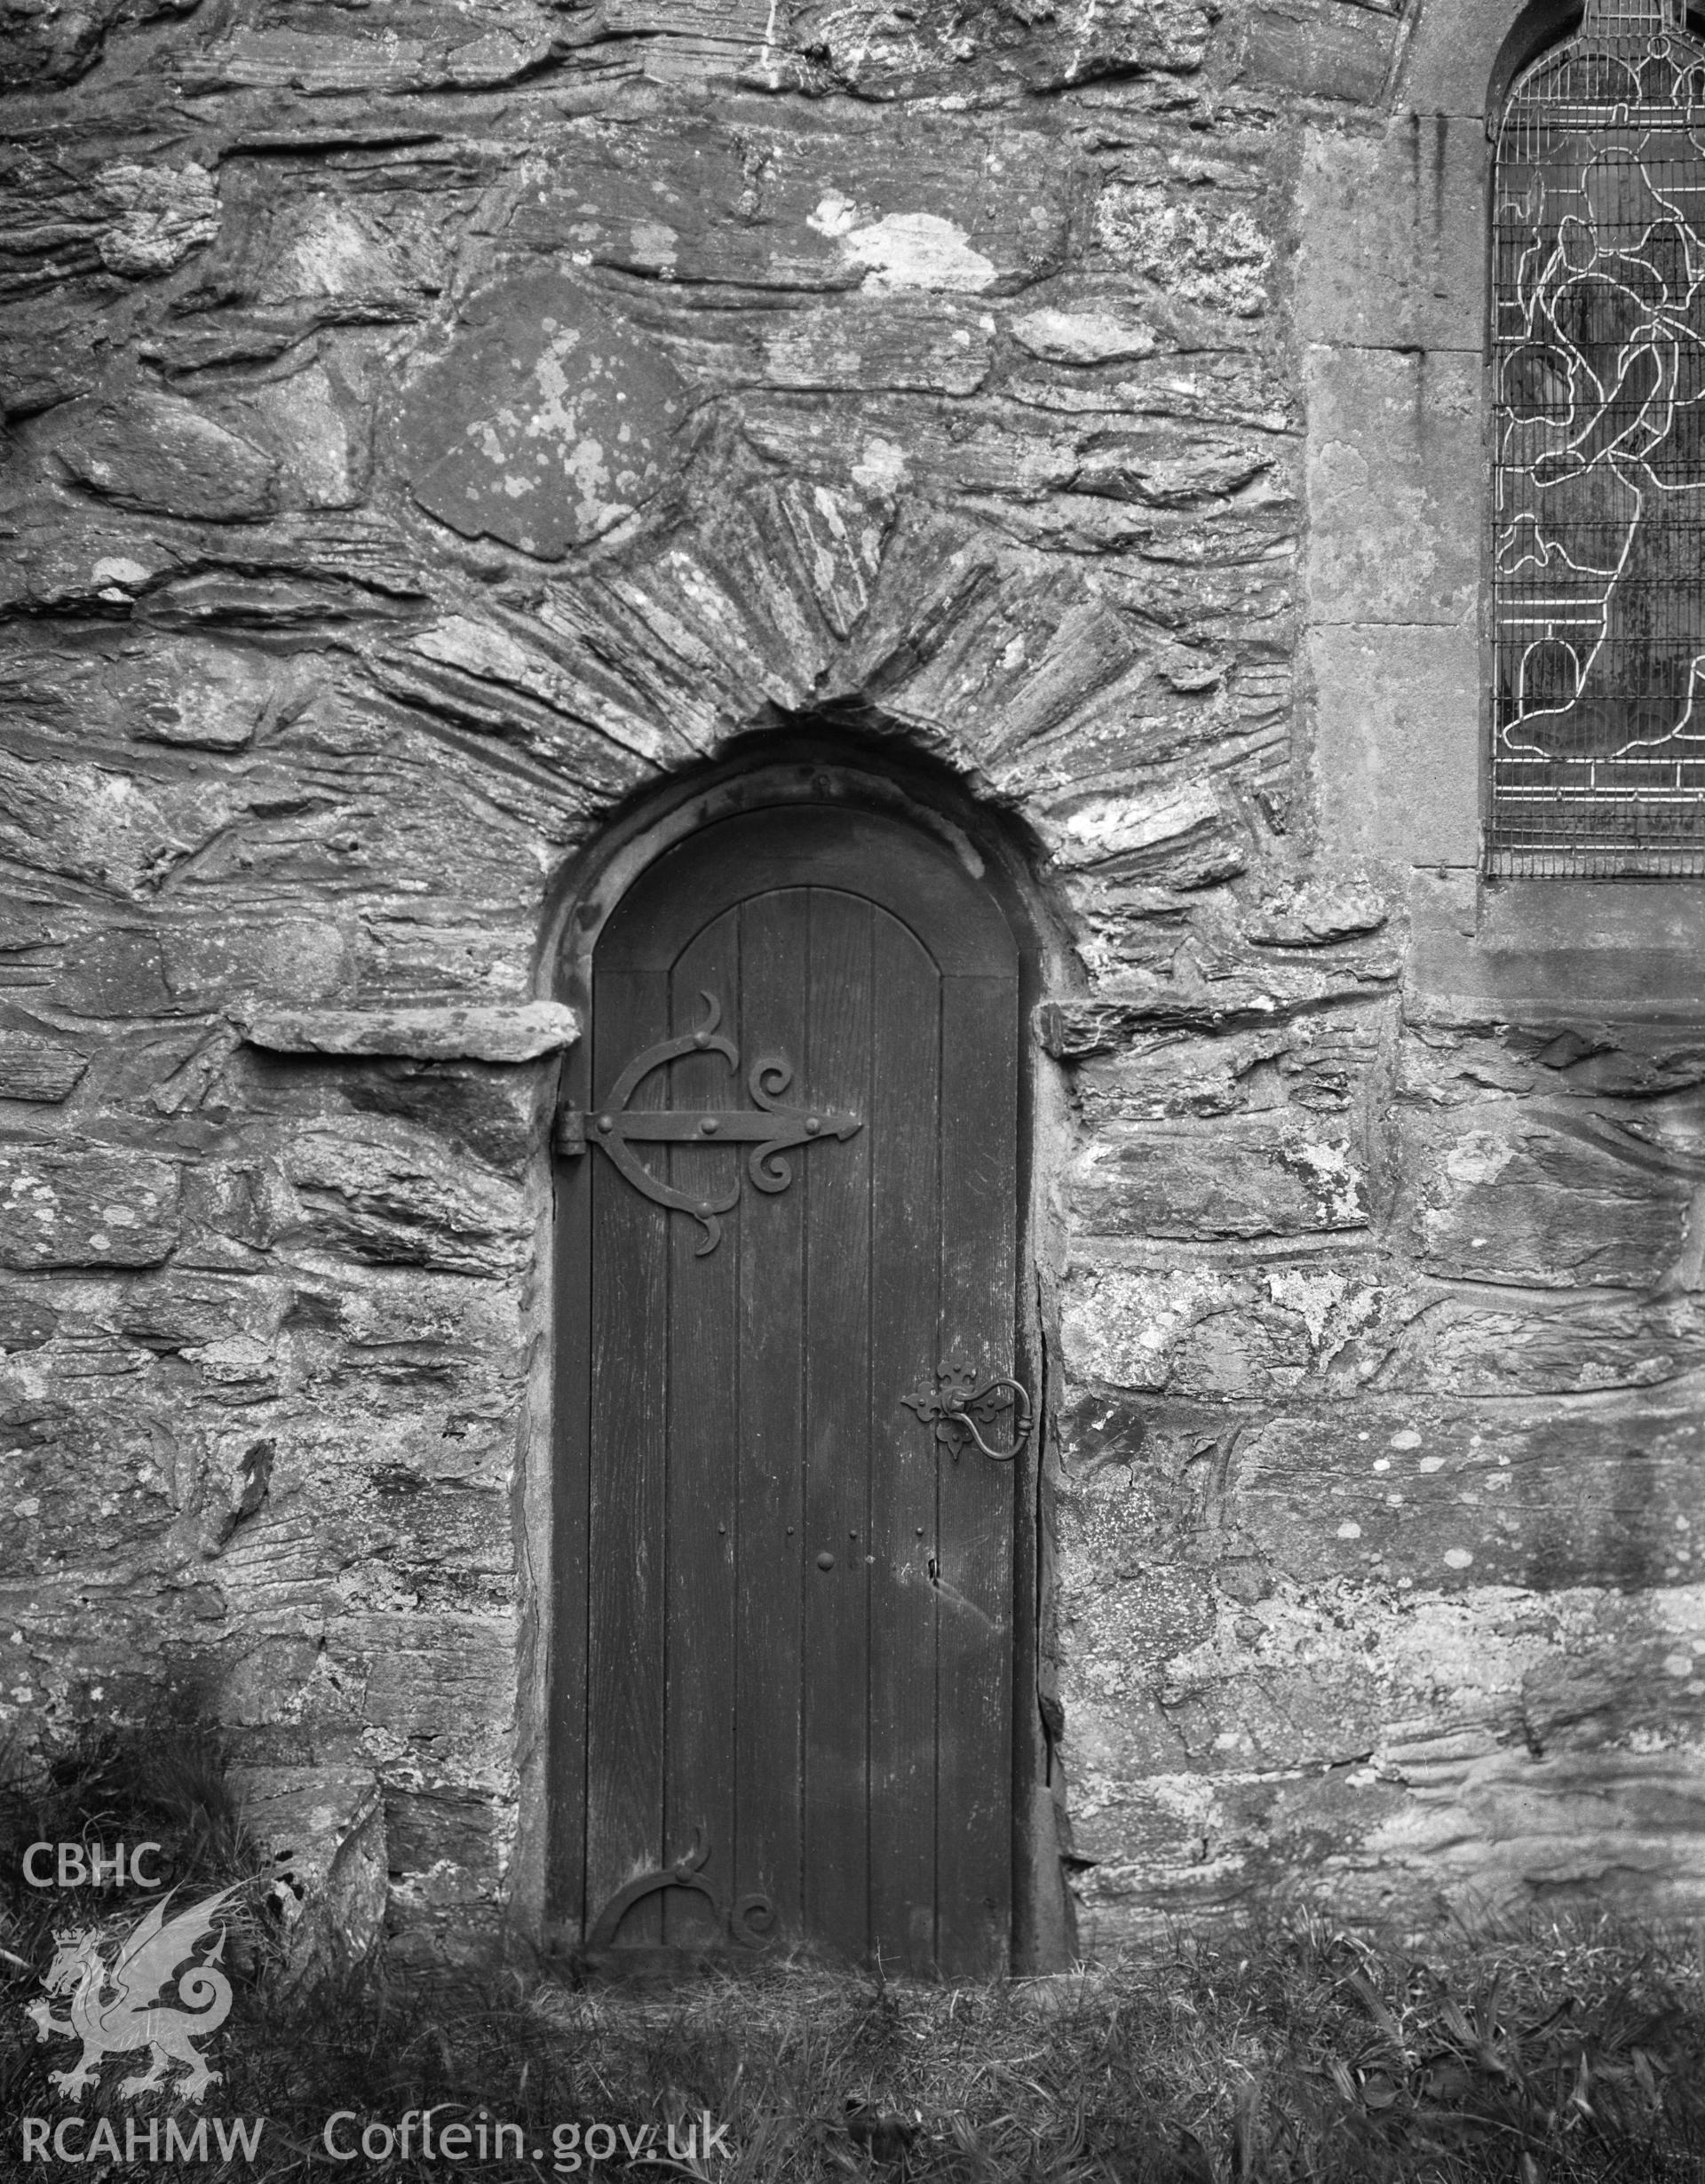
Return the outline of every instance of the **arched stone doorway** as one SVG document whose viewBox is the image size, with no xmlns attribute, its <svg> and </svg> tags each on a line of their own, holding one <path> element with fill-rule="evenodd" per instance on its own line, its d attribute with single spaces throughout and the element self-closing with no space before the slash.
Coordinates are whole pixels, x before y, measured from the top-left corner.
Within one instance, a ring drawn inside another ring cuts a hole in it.
<svg viewBox="0 0 1705 2184">
<path fill-rule="evenodd" d="M 1022 1433 L 1037 1376 L 1021 1307 L 1022 1183 L 1028 1100 L 1021 1024 L 1035 950 L 1015 890 L 962 830 L 863 768 L 810 761 L 736 774 L 635 834 L 585 892 L 572 920 L 566 981 L 588 1013 L 559 1125 L 559 1353 L 550 1921 L 565 1941 L 622 1960 L 744 1949 L 771 1938 L 956 1976 L 1001 1969 L 1013 1954 L 1016 1825 L 1035 1771 L 1035 1435 Z M 964 1423 L 945 1402 L 998 1384 Z"/>
</svg>

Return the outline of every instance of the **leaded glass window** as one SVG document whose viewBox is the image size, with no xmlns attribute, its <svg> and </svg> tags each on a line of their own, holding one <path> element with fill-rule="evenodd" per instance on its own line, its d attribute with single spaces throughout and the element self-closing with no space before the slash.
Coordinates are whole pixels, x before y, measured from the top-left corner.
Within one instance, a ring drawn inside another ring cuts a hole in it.
<svg viewBox="0 0 1705 2184">
<path fill-rule="evenodd" d="M 1494 181 L 1493 592 L 1495 655 L 1488 869 L 1536 876 L 1705 873 L 1705 52 L 1665 0 L 1589 0 L 1582 28 L 1517 80 L 1497 133 Z"/>
</svg>

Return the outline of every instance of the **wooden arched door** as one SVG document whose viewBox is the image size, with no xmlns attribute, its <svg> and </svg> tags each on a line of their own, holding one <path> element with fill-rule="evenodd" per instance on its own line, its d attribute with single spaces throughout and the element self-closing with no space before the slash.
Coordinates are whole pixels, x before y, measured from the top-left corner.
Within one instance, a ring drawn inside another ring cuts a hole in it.
<svg viewBox="0 0 1705 2184">
<path fill-rule="evenodd" d="M 591 1021 L 564 1124 L 566 1410 L 558 1525 L 562 1547 L 554 1704 L 556 1885 L 563 1923 L 597 1950 L 742 1949 L 771 1937 L 948 1976 L 989 1973 L 1007 1962 L 1011 1907 L 1015 1465 L 987 1456 L 942 1400 L 1012 1376 L 1016 1304 L 1019 957 L 997 902 L 949 845 L 899 818 L 841 806 L 795 803 L 710 822 L 646 870 L 604 924 L 592 955 Z M 979 1436 L 1002 1455 L 1016 1439 L 1026 1404 L 1011 1386 L 978 1406 Z"/>
</svg>

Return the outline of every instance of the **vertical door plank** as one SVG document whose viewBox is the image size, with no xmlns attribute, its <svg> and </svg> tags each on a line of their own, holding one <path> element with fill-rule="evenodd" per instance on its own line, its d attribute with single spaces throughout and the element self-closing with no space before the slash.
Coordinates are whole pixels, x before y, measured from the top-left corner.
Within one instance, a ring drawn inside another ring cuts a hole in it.
<svg viewBox="0 0 1705 2184">
<path fill-rule="evenodd" d="M 661 1863 L 662 1854 L 667 1383 L 667 1213 L 638 1193 L 603 1156 L 591 1152 L 593 1247 L 597 1274 L 591 1319 L 591 1374 L 594 1452 L 588 1542 L 587 1915 L 590 1921 L 635 1872 Z M 665 979 L 660 972 L 607 972 L 597 981 L 594 1082 L 599 1100 L 633 1056 L 664 1036 L 668 1019 Z M 662 1932 L 655 1897 L 636 1907 L 621 1931 L 623 1942 L 655 1942 Z M 665 1089 L 654 1076 L 636 1093 L 635 1105 L 661 1105 Z"/>
<path fill-rule="evenodd" d="M 1011 1912 L 1013 1465 L 994 1463 L 972 1445 L 939 1469 L 939 1857 L 938 1950 L 944 1977 L 984 1975 L 1002 1967 L 1009 1942 Z M 941 1362 L 971 1364 L 981 1381 L 1012 1371 L 1016 1294 L 1017 980 L 955 975 L 943 981 Z M 1011 1434 L 984 1429 L 992 1446 L 1011 1446 Z"/>
<path fill-rule="evenodd" d="M 741 1338 L 736 1799 L 738 1825 L 735 1898 L 760 1894 L 773 1908 L 777 1938 L 797 1938 L 803 1931 L 801 1781 L 802 1618 L 805 1583 L 813 1576 L 804 1530 L 804 1337 L 806 1170 L 830 1148 L 793 1154 L 794 1181 L 784 1193 L 762 1195 L 747 1181 L 741 1213 Z M 767 1053 L 785 1053 L 797 1075 L 784 1099 L 789 1105 L 806 1096 L 807 1021 L 805 968 L 809 949 L 809 896 L 791 888 L 749 900 L 741 909 L 741 1052 L 746 1072 Z"/>
<path fill-rule="evenodd" d="M 878 909 L 874 920 L 872 1078 L 868 1130 L 871 1140 L 871 1362 L 870 1878 L 873 1948 L 894 1967 L 928 1975 L 935 1962 L 936 1818 L 936 1447 L 933 1427 L 905 1406 L 903 1398 L 934 1390 L 940 1243 L 938 1155 L 940 982 L 932 961 L 909 931 Z"/>
<path fill-rule="evenodd" d="M 741 1209 L 726 1215 L 716 1250 L 699 1255 L 705 1232 L 682 1211 L 669 1216 L 670 1293 L 664 1861 L 687 1854 L 699 1830 L 709 1856 L 704 1877 L 726 1898 L 734 1867 L 734 1605 L 738 1314 Z M 704 1021 L 706 991 L 720 1003 L 720 1031 L 740 1045 L 739 911 L 726 912 L 686 947 L 670 974 L 671 1036 L 689 1033 Z M 667 1105 L 727 1110 L 745 1106 L 743 1067 L 731 1071 L 724 1056 L 709 1051 L 670 1064 Z M 740 1173 L 740 1148 L 650 1148 L 647 1162 L 697 1198 L 724 1197 Z M 662 1897 L 663 1940 L 671 1946 L 704 1948 L 726 1942 L 703 1896 L 671 1890 Z"/>
<path fill-rule="evenodd" d="M 872 1140 L 868 1120 L 858 1134 L 800 1154 L 793 1187 L 805 1190 L 807 1229 L 805 1338 L 805 1670 L 804 1700 L 804 1876 L 807 1931 L 834 1950 L 861 1958 L 868 1942 L 868 1831 L 869 1316 L 868 1218 Z M 813 888 L 810 913 L 810 1038 L 797 1093 L 806 1102 L 868 1116 L 871 1044 L 871 905 L 860 897 Z"/>
</svg>

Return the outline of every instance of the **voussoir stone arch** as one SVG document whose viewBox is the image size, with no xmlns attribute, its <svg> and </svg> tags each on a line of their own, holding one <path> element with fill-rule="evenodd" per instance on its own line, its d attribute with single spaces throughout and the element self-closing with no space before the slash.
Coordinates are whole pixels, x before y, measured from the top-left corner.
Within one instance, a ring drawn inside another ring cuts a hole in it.
<svg viewBox="0 0 1705 2184">
<path fill-rule="evenodd" d="M 446 606 L 428 624 L 375 647 L 367 662 L 375 682 L 418 714 L 572 783 L 587 820 L 764 727 L 848 706 L 955 770 L 971 790 L 1022 818 L 1064 875 L 1107 865 L 1192 876 L 1241 869 L 1242 825 L 1235 790 L 1219 785 L 1241 758 L 1258 765 L 1273 739 L 1271 720 L 1241 717 L 1218 662 L 1118 609 L 1084 573 L 909 498 L 876 497 L 829 483 L 734 474 L 696 504 L 690 519 L 539 581 L 524 605 L 477 598 Z"/>
</svg>

